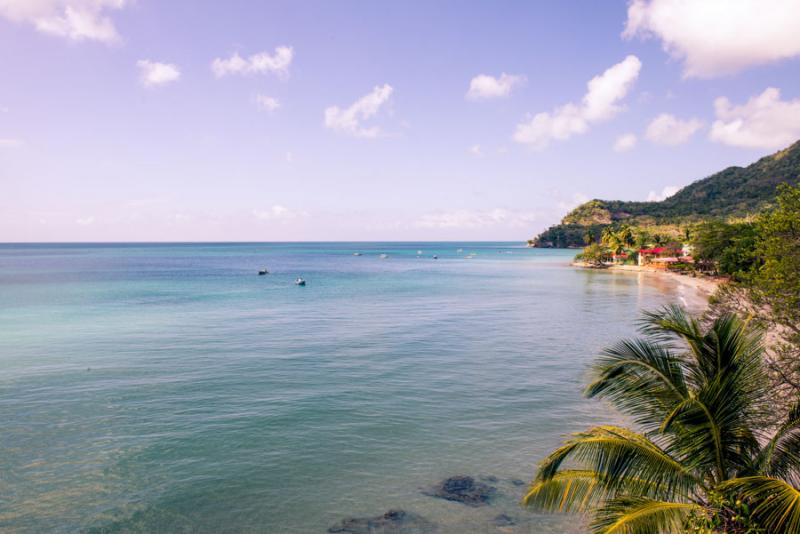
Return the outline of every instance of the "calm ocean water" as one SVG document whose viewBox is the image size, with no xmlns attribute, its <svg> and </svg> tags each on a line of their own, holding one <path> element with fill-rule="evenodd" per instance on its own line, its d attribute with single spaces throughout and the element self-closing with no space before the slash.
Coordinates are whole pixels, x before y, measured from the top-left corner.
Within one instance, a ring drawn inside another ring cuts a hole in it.
<svg viewBox="0 0 800 534">
<path fill-rule="evenodd" d="M 638 310 L 693 296 L 671 279 L 626 273 L 591 272 L 567 266 L 574 251 L 533 250 L 507 243 L 308 243 L 292 244 L 74 245 L 0 245 L 0 532 L 235 532 L 320 533 L 347 517 L 371 517 L 392 509 L 409 510 L 439 525 L 436 532 L 580 532 L 575 519 L 535 515 L 517 506 L 524 489 L 513 482 L 530 479 L 536 464 L 566 433 L 616 418 L 605 405 L 581 399 L 587 365 L 602 346 L 633 333 Z M 444 478 L 458 474 L 495 478 L 498 496 L 492 506 L 473 508 L 427 496 L 422 491 Z M 505 512 L 517 525 L 499 528 L 491 520 Z M 309 281 L 305 288 L 292 284 L 297 275 Z M 272 274 L 256 276 L 266 266 Z"/>
</svg>

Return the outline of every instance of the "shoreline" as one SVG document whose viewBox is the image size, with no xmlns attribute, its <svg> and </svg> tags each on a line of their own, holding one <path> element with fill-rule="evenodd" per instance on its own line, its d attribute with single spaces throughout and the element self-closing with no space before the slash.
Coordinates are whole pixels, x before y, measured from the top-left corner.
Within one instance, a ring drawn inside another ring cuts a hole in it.
<svg viewBox="0 0 800 534">
<path fill-rule="evenodd" d="M 656 269 L 634 265 L 608 265 L 601 267 L 597 267 L 581 262 L 571 262 L 571 266 L 586 269 L 590 269 L 615 272 L 636 273 L 645 273 L 658 275 L 667 279 L 671 279 L 684 286 L 692 289 L 707 303 L 710 298 L 716 291 L 721 284 L 725 282 L 724 278 L 701 275 L 693 276 L 660 269 Z"/>
</svg>

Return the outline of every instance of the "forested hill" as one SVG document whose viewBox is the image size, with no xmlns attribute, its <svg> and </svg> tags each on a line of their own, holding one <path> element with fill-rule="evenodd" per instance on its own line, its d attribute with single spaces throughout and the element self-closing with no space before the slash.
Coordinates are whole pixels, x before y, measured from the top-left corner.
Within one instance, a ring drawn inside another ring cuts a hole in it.
<svg viewBox="0 0 800 534">
<path fill-rule="evenodd" d="M 673 226 L 713 218 L 728 218 L 752 214 L 774 199 L 777 185 L 781 183 L 800 183 L 800 140 L 791 146 L 772 155 L 765 157 L 746 167 L 731 167 L 686 186 L 673 196 L 659 202 L 641 202 L 592 200 L 577 207 L 563 218 L 560 224 L 551 227 L 530 242 L 536 246 L 553 247 L 583 246 L 586 233 L 598 234 L 603 227 L 619 222 L 643 226 Z"/>
</svg>

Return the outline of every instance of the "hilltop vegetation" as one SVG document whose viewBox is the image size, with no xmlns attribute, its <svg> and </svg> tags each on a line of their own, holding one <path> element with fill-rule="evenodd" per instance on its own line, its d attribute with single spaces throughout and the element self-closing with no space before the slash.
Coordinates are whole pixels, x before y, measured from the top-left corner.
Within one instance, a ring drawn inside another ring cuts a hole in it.
<svg viewBox="0 0 800 534">
<path fill-rule="evenodd" d="M 769 205 L 775 200 L 777 185 L 784 183 L 795 185 L 800 183 L 800 140 L 791 146 L 772 155 L 765 157 L 746 167 L 731 167 L 689 185 L 671 197 L 659 202 L 652 202 L 591 200 L 577 207 L 563 218 L 560 224 L 551 227 L 530 242 L 533 246 L 550 247 L 576 247 L 585 245 L 587 233 L 598 238 L 604 227 L 624 222 L 628 225 L 645 229 L 652 234 L 664 234 L 669 238 L 680 238 L 686 227 L 698 222 L 716 219 L 724 220 L 747 217 Z"/>
</svg>

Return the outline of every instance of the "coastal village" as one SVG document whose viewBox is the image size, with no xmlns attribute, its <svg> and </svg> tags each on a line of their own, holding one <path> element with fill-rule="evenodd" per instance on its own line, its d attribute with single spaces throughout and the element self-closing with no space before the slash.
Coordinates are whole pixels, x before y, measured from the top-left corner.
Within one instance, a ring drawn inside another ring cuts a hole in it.
<svg viewBox="0 0 800 534">
<path fill-rule="evenodd" d="M 638 267 L 642 269 L 691 273 L 718 274 L 718 269 L 714 262 L 696 260 L 693 254 L 695 247 L 691 240 L 681 241 L 668 239 L 658 235 L 654 236 L 624 225 L 615 228 L 610 226 L 604 229 L 599 239 L 595 238 L 594 234 L 587 232 L 584 238 L 587 245 L 575 258 L 575 265 L 593 268 L 606 268 L 618 266 Z M 691 235 L 688 229 L 684 234 Z"/>
</svg>

